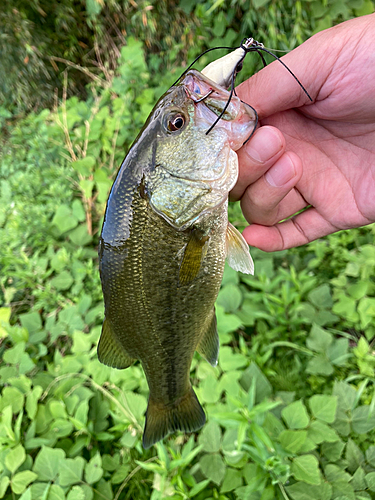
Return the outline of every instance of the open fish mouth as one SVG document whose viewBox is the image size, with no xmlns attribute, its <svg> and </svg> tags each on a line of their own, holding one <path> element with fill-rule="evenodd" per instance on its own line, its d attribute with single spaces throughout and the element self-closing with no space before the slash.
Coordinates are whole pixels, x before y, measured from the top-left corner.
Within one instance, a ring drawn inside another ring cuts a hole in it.
<svg viewBox="0 0 375 500">
<path fill-rule="evenodd" d="M 235 150 L 239 149 L 254 129 L 256 121 L 256 115 L 253 109 L 233 94 L 229 104 L 230 92 L 222 88 L 197 71 L 191 69 L 182 81 L 187 95 L 195 104 L 195 115 L 194 119 L 196 123 L 205 126 L 209 129 L 218 117 L 222 114 L 221 118 L 216 126 L 225 128 L 229 132 L 228 136 L 231 149 Z"/>
</svg>

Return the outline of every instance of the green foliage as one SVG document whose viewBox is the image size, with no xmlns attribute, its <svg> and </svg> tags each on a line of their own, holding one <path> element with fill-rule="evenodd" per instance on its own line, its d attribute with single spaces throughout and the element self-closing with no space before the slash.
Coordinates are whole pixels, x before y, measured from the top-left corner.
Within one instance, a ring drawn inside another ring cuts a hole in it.
<svg viewBox="0 0 375 500">
<path fill-rule="evenodd" d="M 7 103 L 21 112 L 53 103 L 55 88 L 62 89 L 64 78 L 62 72 L 67 68 L 74 76 L 69 81 L 68 94 L 86 96 L 85 85 L 93 80 L 107 87 L 117 66 L 118 54 L 130 35 L 140 41 L 147 49 L 147 60 L 150 72 L 160 86 L 160 72 L 178 72 L 182 66 L 209 47 L 239 43 L 244 36 L 253 36 L 277 50 L 290 50 L 316 32 L 353 17 L 374 12 L 374 3 L 370 0 L 301 0 L 297 2 L 290 0 L 233 0 L 229 3 L 215 0 L 202 1 L 194 0 L 143 0 L 122 2 L 114 0 L 2 0 L 0 8 L 0 69 L 2 76 L 0 83 L 0 101 Z M 248 76 L 260 62 L 254 59 L 244 76 Z M 206 63 L 216 56 L 210 54 L 202 62 Z"/>
<path fill-rule="evenodd" d="M 115 66 L 86 90 L 86 100 L 64 96 L 52 111 L 34 112 L 12 123 L 13 114 L 0 106 L 0 126 L 8 132 L 1 147 L 0 192 L 0 385 L 0 498 L 28 500 L 172 499 L 285 500 L 372 499 L 375 489 L 375 363 L 373 354 L 375 305 L 374 226 L 338 233 L 304 247 L 269 255 L 253 248 L 256 277 L 244 276 L 227 267 L 216 306 L 221 347 L 218 366 L 214 368 L 196 354 L 190 372 L 198 396 L 205 408 L 209 421 L 197 436 L 173 435 L 146 452 L 140 444 L 148 393 L 144 372 L 137 364 L 121 372 L 99 364 L 96 352 L 103 314 L 96 248 L 108 192 L 118 167 L 160 93 L 172 83 L 181 68 L 175 65 L 209 45 L 237 42 L 257 26 L 257 37 L 277 48 L 293 47 L 315 30 L 369 9 L 369 2 L 288 2 L 274 1 L 232 2 L 230 7 L 220 2 L 202 2 L 182 1 L 174 14 L 184 21 L 165 39 L 159 31 L 170 23 L 168 16 L 157 26 L 169 2 L 151 3 L 153 9 L 124 7 L 134 14 L 127 25 L 128 35 Z M 117 8 L 116 2 L 85 1 L 87 27 L 103 26 L 102 12 Z M 239 228 L 245 224 L 238 205 L 230 205 L 230 218 Z M 19 3 L 26 29 L 31 7 L 48 8 L 42 2 L 25 5 Z M 65 1 L 56 17 L 61 19 L 69 2 Z M 144 20 L 154 31 L 141 29 Z M 52 36 L 49 24 L 43 36 Z M 174 44 L 181 31 L 185 36 Z"/>
</svg>

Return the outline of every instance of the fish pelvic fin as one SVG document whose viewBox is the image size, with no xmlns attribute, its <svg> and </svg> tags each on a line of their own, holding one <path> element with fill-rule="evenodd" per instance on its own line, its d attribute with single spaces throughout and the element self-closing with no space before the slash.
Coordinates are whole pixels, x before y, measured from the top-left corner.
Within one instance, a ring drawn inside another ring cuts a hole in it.
<svg viewBox="0 0 375 500">
<path fill-rule="evenodd" d="M 209 236 L 203 234 L 200 230 L 195 228 L 191 232 L 190 238 L 185 249 L 179 271 L 179 285 L 186 285 L 192 282 L 199 272 L 200 268 L 208 249 L 209 241 Z"/>
<path fill-rule="evenodd" d="M 215 312 L 215 308 L 213 308 L 208 322 L 208 326 L 201 339 L 197 347 L 198 353 L 202 355 L 212 366 L 216 366 L 218 361 L 219 349 L 219 339 L 217 329 L 217 324 Z"/>
<path fill-rule="evenodd" d="M 113 368 L 124 369 L 128 367 L 134 363 L 135 359 L 128 355 L 125 350 L 115 336 L 112 330 L 109 320 L 105 317 L 103 324 L 102 331 L 98 346 L 98 358 L 100 362 Z"/>
<path fill-rule="evenodd" d="M 236 270 L 246 274 L 254 274 L 254 264 L 249 251 L 249 247 L 247 243 L 242 235 L 232 224 L 228 222 L 226 237 L 227 257 L 227 261 L 230 267 Z"/>
<path fill-rule="evenodd" d="M 166 406 L 153 400 L 152 395 L 150 396 L 146 413 L 146 421 L 143 436 L 143 447 L 147 449 L 157 442 L 161 440 L 169 434 L 179 430 L 186 432 L 193 432 L 198 430 L 205 424 L 206 418 L 204 410 L 200 404 L 192 387 L 191 386 L 186 394 L 177 400 L 173 406 Z"/>
</svg>

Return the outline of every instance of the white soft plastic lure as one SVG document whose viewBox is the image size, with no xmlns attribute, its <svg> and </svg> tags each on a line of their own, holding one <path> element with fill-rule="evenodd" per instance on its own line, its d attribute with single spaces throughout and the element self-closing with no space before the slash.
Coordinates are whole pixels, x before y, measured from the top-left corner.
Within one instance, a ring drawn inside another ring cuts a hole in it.
<svg viewBox="0 0 375 500">
<path fill-rule="evenodd" d="M 234 71 L 237 66 L 243 59 L 246 54 L 245 50 L 241 47 L 236 49 L 228 54 L 214 61 L 206 66 L 201 72 L 203 74 L 224 88 L 228 88 L 231 82 L 232 75 Z"/>
</svg>

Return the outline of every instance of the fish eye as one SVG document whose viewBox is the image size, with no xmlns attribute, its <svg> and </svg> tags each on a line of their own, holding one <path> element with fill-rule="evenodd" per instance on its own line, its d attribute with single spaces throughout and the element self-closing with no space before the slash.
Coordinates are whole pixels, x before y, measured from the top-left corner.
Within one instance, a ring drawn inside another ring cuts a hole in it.
<svg viewBox="0 0 375 500">
<path fill-rule="evenodd" d="M 180 130 L 184 127 L 185 123 L 185 117 L 180 113 L 174 115 L 169 117 L 167 127 L 169 131 L 174 132 Z"/>
<path fill-rule="evenodd" d="M 201 90 L 197 83 L 195 83 L 193 92 L 197 94 L 201 94 Z"/>
</svg>

